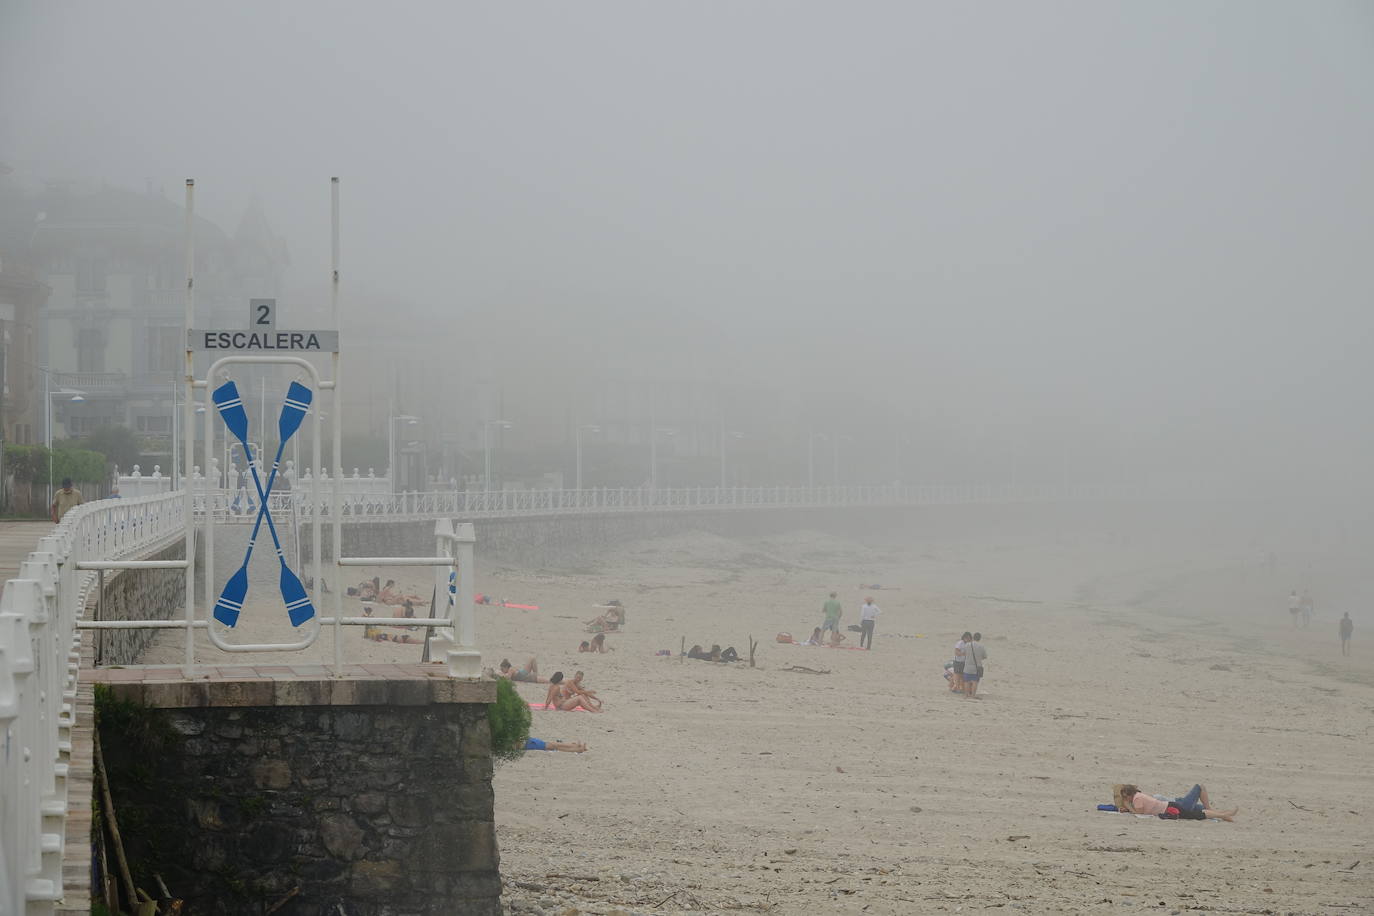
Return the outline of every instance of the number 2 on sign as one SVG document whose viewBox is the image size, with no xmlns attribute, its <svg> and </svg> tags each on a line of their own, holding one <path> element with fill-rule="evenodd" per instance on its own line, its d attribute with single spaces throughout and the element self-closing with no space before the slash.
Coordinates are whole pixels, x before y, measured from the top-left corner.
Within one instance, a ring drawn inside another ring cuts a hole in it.
<svg viewBox="0 0 1374 916">
<path fill-rule="evenodd" d="M 258 330 L 262 329 L 275 330 L 275 319 L 276 299 L 250 299 L 250 330 Z"/>
</svg>

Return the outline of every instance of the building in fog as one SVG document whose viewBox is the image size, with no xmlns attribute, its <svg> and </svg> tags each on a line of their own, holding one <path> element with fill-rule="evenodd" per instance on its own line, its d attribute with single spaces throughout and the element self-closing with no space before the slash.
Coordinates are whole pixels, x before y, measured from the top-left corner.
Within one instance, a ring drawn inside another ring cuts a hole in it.
<svg viewBox="0 0 1374 916">
<path fill-rule="evenodd" d="M 48 291 L 25 370 L 29 385 L 24 400 L 27 414 L 20 430 L 27 442 L 45 440 L 44 375 L 48 373 L 54 438 L 81 437 L 104 425 L 124 425 L 148 441 L 150 455 L 170 452 L 174 395 L 184 356 L 185 212 L 182 204 L 153 191 L 144 192 L 51 181 L 37 190 L 10 189 L 8 204 L 11 237 L 27 234 L 22 251 L 35 277 Z M 196 221 L 196 324 L 207 327 L 246 327 L 249 298 L 276 296 L 288 259 L 284 244 L 275 237 L 259 206 L 250 205 L 233 237 L 202 218 Z"/>
</svg>

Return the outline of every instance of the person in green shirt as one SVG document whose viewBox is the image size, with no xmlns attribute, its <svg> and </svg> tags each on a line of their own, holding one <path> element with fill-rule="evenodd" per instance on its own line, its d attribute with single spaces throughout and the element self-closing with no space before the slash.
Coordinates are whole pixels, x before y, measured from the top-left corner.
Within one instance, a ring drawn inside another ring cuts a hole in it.
<svg viewBox="0 0 1374 916">
<path fill-rule="evenodd" d="M 837 593 L 831 592 L 828 600 L 823 604 L 824 621 L 821 628 L 823 638 L 826 631 L 830 632 L 831 645 L 838 645 L 840 637 L 839 625 L 842 614 L 842 608 L 840 603 L 837 599 Z"/>
</svg>

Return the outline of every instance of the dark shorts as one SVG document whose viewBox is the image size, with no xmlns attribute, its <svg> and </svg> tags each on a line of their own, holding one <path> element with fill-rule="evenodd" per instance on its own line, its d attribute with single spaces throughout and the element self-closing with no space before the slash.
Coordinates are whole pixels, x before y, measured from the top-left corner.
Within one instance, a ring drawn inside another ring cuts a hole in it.
<svg viewBox="0 0 1374 916">
<path fill-rule="evenodd" d="M 965 671 L 962 676 L 965 681 L 975 682 L 979 681 L 981 677 L 981 673 L 972 673 Z"/>
<path fill-rule="evenodd" d="M 829 631 L 838 632 L 839 626 L 839 619 L 826 619 L 821 626 L 822 632 Z"/>
</svg>

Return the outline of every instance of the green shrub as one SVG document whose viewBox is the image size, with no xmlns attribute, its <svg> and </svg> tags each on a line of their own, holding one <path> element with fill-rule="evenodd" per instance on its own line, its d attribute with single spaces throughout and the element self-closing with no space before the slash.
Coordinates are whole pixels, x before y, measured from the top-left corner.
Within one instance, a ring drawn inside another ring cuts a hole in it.
<svg viewBox="0 0 1374 916">
<path fill-rule="evenodd" d="M 527 702 L 507 678 L 496 678 L 497 700 L 487 706 L 493 753 L 496 758 L 504 760 L 516 759 L 523 755 L 525 741 L 529 736 L 531 713 Z"/>
<path fill-rule="evenodd" d="M 78 482 L 97 483 L 105 481 L 107 472 L 105 456 L 97 452 L 78 448 L 59 446 L 52 450 L 52 482 L 55 487 L 65 478 L 69 477 Z M 44 445 L 4 445 L 4 461 L 6 470 L 14 476 L 16 481 L 41 484 L 48 480 L 49 452 Z"/>
</svg>

